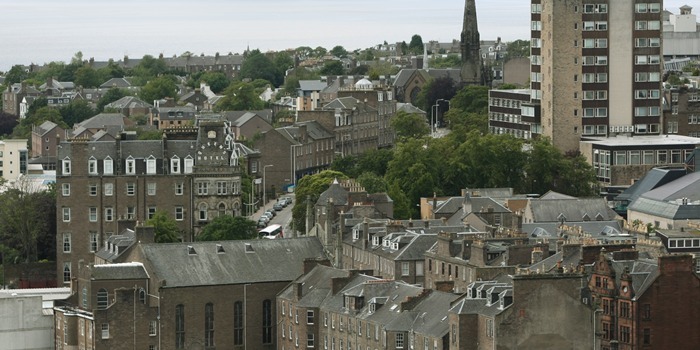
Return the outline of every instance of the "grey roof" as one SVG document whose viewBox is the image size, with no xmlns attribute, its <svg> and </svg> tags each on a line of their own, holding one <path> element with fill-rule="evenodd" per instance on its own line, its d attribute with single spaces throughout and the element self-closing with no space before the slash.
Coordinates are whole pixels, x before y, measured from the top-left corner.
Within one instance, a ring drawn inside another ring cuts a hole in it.
<svg viewBox="0 0 700 350">
<path fill-rule="evenodd" d="M 426 112 L 415 106 L 414 106 L 410 103 L 397 103 L 396 113 L 397 112 L 402 112 L 400 111 L 410 114 L 426 114 Z"/>
<path fill-rule="evenodd" d="M 326 205 L 329 199 L 333 198 L 333 205 L 346 205 L 348 200 L 348 191 L 341 186 L 335 179 L 327 190 L 322 193 L 317 201 L 317 205 Z"/>
<path fill-rule="evenodd" d="M 59 125 L 50 121 L 46 121 L 36 128 L 35 129 L 39 135 L 43 136 L 48 132 L 52 130 Z"/>
<path fill-rule="evenodd" d="M 452 214 L 462 209 L 462 205 L 463 199 L 462 197 L 451 197 L 446 200 L 438 203 L 437 208 L 433 208 L 435 214 Z"/>
<path fill-rule="evenodd" d="M 111 88 L 115 87 L 120 88 L 127 88 L 132 87 L 132 85 L 127 79 L 123 78 L 112 78 L 107 81 L 99 86 L 101 88 Z"/>
<path fill-rule="evenodd" d="M 650 214 L 657 216 L 676 220 L 689 219 L 700 219 L 700 172 L 694 172 L 643 194 L 631 203 L 628 208 L 629 211 L 633 211 Z M 684 198 L 688 200 L 684 205 Z"/>
<path fill-rule="evenodd" d="M 572 222 L 568 221 L 564 224 L 569 228 L 581 228 L 582 233 L 590 234 L 592 238 L 600 239 L 613 240 L 617 237 L 620 239 L 628 239 L 632 237 L 628 234 L 624 233 L 619 221 L 596 221 L 584 221 Z M 522 223 L 522 231 L 533 238 L 559 238 L 558 234 L 560 227 L 558 222 L 543 222 L 539 223 Z"/>
<path fill-rule="evenodd" d="M 129 263 L 106 264 L 94 265 L 91 272 L 91 278 L 95 280 L 113 280 L 136 279 L 147 279 L 149 276 L 143 264 L 138 262 L 131 262 Z"/>
<path fill-rule="evenodd" d="M 328 85 L 325 81 L 317 80 L 299 80 L 300 90 L 305 91 L 320 91 L 326 88 Z"/>
<path fill-rule="evenodd" d="M 687 170 L 683 168 L 653 168 L 641 179 L 633 184 L 623 192 L 616 197 L 615 200 L 626 200 L 631 202 L 643 194 L 649 191 L 681 177 L 687 174 Z"/>
<path fill-rule="evenodd" d="M 109 104 L 105 105 L 105 108 L 113 108 L 117 109 L 126 108 L 152 108 L 152 105 L 149 104 L 133 96 L 126 96 L 122 98 Z"/>
<path fill-rule="evenodd" d="M 605 221 L 613 220 L 618 216 L 607 204 L 603 198 L 582 198 L 580 199 L 530 199 L 527 205 L 532 215 L 534 222 L 560 222 L 563 217 L 565 221 L 585 221 L 584 217 L 588 216 L 590 220 Z"/>
<path fill-rule="evenodd" d="M 308 273 L 297 278 L 294 282 L 301 283 L 302 295 L 297 305 L 301 307 L 319 307 L 326 298 L 330 295 L 331 289 L 331 280 L 334 278 L 347 277 L 351 274 L 348 270 L 344 270 L 322 265 L 317 265 Z M 287 288 L 280 292 L 279 296 L 283 298 L 290 299 L 294 298 L 294 287 L 291 283 Z"/>
<path fill-rule="evenodd" d="M 104 128 L 107 126 L 124 126 L 129 124 L 127 117 L 120 113 L 101 113 L 94 116 L 77 124 L 77 126 L 87 129 L 93 129 Z"/>
<path fill-rule="evenodd" d="M 540 197 L 539 199 L 547 200 L 552 199 L 576 199 L 576 197 L 575 197 L 560 193 L 550 190 Z"/>
<path fill-rule="evenodd" d="M 420 234 L 409 236 L 410 240 L 404 248 L 400 250 L 399 254 L 396 256 L 395 260 L 407 261 L 408 260 L 424 260 L 425 256 L 425 252 L 429 250 L 437 241 L 437 234 Z"/>
<path fill-rule="evenodd" d="M 659 275 L 659 271 L 658 262 L 654 260 L 646 260 L 640 259 L 638 260 L 612 261 L 612 267 L 616 272 L 615 276 L 616 284 L 619 285 L 623 272 L 628 271 L 632 280 L 632 287 L 635 294 L 634 299 L 639 299 Z"/>
<path fill-rule="evenodd" d="M 194 286 L 290 281 L 302 274 L 303 260 L 310 258 L 316 259 L 325 257 L 320 243 L 316 237 L 306 237 L 275 240 L 248 240 L 160 244 L 144 244 L 139 246 L 144 257 L 153 268 L 153 273 L 161 280 L 165 280 L 166 288 Z M 217 253 L 217 245 L 224 249 L 223 253 Z"/>
<path fill-rule="evenodd" d="M 426 335 L 429 335 L 435 338 L 440 338 L 449 332 L 449 321 L 446 316 L 452 302 L 460 296 L 454 294 L 438 291 L 432 291 L 428 296 L 412 309 L 415 316 L 412 328 L 415 332 Z"/>
<path fill-rule="evenodd" d="M 340 97 L 342 98 L 337 98 L 325 105 L 322 109 L 353 109 L 358 105 L 360 101 L 353 97 Z"/>
</svg>

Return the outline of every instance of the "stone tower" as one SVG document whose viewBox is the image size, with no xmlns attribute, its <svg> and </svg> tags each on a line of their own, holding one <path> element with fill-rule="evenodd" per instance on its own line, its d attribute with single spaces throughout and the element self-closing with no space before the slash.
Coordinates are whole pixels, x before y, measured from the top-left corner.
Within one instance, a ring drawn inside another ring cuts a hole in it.
<svg viewBox="0 0 700 350">
<path fill-rule="evenodd" d="M 462 57 L 461 78 L 463 83 L 469 85 L 478 85 L 482 84 L 481 70 L 480 39 L 477 22 L 475 0 L 465 0 L 465 6 L 463 24 L 463 29 L 461 35 L 461 51 Z"/>
</svg>

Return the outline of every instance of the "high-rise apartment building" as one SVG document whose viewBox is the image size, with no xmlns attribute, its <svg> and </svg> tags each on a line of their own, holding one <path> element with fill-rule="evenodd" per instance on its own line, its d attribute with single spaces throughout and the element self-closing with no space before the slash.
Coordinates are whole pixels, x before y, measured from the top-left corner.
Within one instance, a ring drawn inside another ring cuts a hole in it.
<svg viewBox="0 0 700 350">
<path fill-rule="evenodd" d="M 502 118 L 497 109 L 490 108 L 490 132 L 532 136 L 543 135 L 551 138 L 554 145 L 562 151 L 578 150 L 581 137 L 604 137 L 620 135 L 652 135 L 662 133 L 661 116 L 662 66 L 661 45 L 662 1 L 654 0 L 643 2 L 632 0 L 531 0 L 531 56 L 530 103 L 521 104 L 522 118 Z M 528 133 L 516 131 L 523 129 L 521 123 L 525 119 L 531 127 Z M 492 93 L 490 107 L 494 106 L 494 98 Z M 516 119 L 518 124 L 508 121 Z"/>
</svg>

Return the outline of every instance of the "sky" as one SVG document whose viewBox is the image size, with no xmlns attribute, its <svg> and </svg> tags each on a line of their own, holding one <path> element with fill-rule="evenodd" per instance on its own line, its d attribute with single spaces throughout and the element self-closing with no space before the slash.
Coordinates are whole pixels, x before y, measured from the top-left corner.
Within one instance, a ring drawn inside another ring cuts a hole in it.
<svg viewBox="0 0 700 350">
<path fill-rule="evenodd" d="M 139 58 L 146 54 L 170 57 L 189 51 L 196 54 L 241 53 L 247 48 L 274 51 L 303 46 L 332 48 L 339 44 L 349 51 L 371 47 L 384 42 L 409 42 L 414 33 L 420 35 L 424 42 L 432 40 L 448 42 L 459 38 L 462 28 L 464 0 L 357 0 L 349 1 L 327 0 L 203 0 L 195 1 L 173 0 L 25 0 L 0 4 L 2 23 L 0 27 L 0 71 L 7 71 L 12 65 L 58 61 L 69 62 L 76 52 L 81 51 L 84 59 L 94 58 L 99 61 L 118 60 L 124 57 Z M 500 36 L 505 41 L 529 38 L 529 0 L 475 0 L 481 40 L 493 40 Z M 675 13 L 687 2 L 693 7 L 698 0 L 665 0 L 665 7 Z"/>
</svg>

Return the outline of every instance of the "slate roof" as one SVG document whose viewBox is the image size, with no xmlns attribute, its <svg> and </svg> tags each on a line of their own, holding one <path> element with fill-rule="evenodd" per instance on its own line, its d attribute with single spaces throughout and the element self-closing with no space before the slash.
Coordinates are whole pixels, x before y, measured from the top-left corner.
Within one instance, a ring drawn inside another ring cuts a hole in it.
<svg viewBox="0 0 700 350">
<path fill-rule="evenodd" d="M 77 124 L 76 130 L 80 127 L 87 129 L 97 129 L 104 128 L 108 126 L 121 126 L 121 127 L 133 124 L 127 117 L 120 113 L 101 113 Z"/>
<path fill-rule="evenodd" d="M 152 105 L 149 104 L 133 96 L 125 96 L 118 100 L 106 105 L 105 104 L 105 108 L 113 108 L 117 109 L 128 108 L 152 108 Z"/>
<path fill-rule="evenodd" d="M 302 294 L 302 298 L 298 301 L 297 305 L 301 307 L 319 307 L 326 298 L 330 296 L 331 290 L 331 280 L 334 278 L 346 277 L 350 276 L 350 271 L 339 269 L 323 265 L 317 265 L 308 273 L 297 278 L 294 282 L 301 283 Z M 280 293 L 279 297 L 290 300 L 294 298 L 294 286 L 291 284 Z"/>
<path fill-rule="evenodd" d="M 577 199 L 577 197 L 575 197 L 567 195 L 550 190 L 540 197 L 539 199 L 547 200 L 552 199 Z"/>
<path fill-rule="evenodd" d="M 584 221 L 572 222 L 568 221 L 564 224 L 568 227 L 580 227 L 583 233 L 590 234 L 592 238 L 601 239 L 613 240 L 617 237 L 620 239 L 628 239 L 633 238 L 628 234 L 624 233 L 619 221 L 613 220 L 611 221 Z M 541 223 L 522 223 L 522 232 L 526 233 L 532 238 L 558 238 L 559 226 L 559 222 L 545 222 Z"/>
<path fill-rule="evenodd" d="M 421 234 L 417 235 L 410 236 L 410 240 L 406 246 L 402 249 L 399 252 L 395 259 L 396 260 L 404 261 L 413 260 L 418 260 L 422 261 L 425 257 L 425 252 L 429 250 L 437 241 L 437 234 Z"/>
<path fill-rule="evenodd" d="M 653 168 L 641 179 L 633 184 L 614 199 L 619 201 L 626 200 L 631 202 L 643 194 L 649 191 L 679 178 L 687 174 L 687 170 L 683 168 Z"/>
<path fill-rule="evenodd" d="M 658 262 L 655 260 L 646 260 L 640 259 L 638 260 L 612 261 L 612 267 L 616 272 L 615 276 L 616 284 L 619 286 L 623 272 L 627 269 L 632 279 L 632 287 L 635 293 L 635 300 L 642 296 L 643 294 L 651 285 L 659 275 L 659 271 Z"/>
<path fill-rule="evenodd" d="M 58 125 L 50 121 L 46 121 L 34 129 L 39 135 L 43 136 L 48 132 L 54 129 L 54 128 Z"/>
<path fill-rule="evenodd" d="M 127 88 L 132 87 L 132 85 L 127 79 L 123 78 L 112 78 L 107 81 L 99 86 L 99 88 L 111 88 L 115 87 L 120 88 Z"/>
<path fill-rule="evenodd" d="M 534 222 L 560 222 L 560 215 L 564 216 L 566 221 L 583 221 L 586 214 L 592 220 L 597 220 L 598 213 L 602 217 L 602 221 L 610 221 L 615 219 L 617 215 L 607 204 L 603 198 L 583 198 L 579 199 L 530 199 L 527 206 L 529 209 Z"/>
<path fill-rule="evenodd" d="M 700 172 L 694 172 L 643 194 L 629 204 L 628 210 L 654 215 L 675 220 L 692 219 L 700 219 Z M 683 198 L 687 198 L 687 204 L 683 204 Z"/>
<path fill-rule="evenodd" d="M 439 214 L 452 214 L 462 209 L 462 205 L 463 199 L 462 197 L 451 197 L 444 201 L 438 202 L 437 208 L 434 208 L 434 213 Z"/>
<path fill-rule="evenodd" d="M 410 312 L 415 315 L 411 328 L 418 333 L 431 336 L 435 338 L 440 338 L 449 332 L 449 321 L 447 317 L 447 310 L 449 310 L 451 303 L 460 296 L 454 294 L 438 291 L 433 291 Z"/>
<path fill-rule="evenodd" d="M 335 179 L 327 190 L 322 193 L 317 201 L 317 205 L 326 205 L 329 199 L 333 198 L 333 205 L 346 205 L 348 198 L 348 191 L 341 186 Z"/>
<path fill-rule="evenodd" d="M 152 268 L 153 273 L 159 280 L 165 280 L 165 288 L 214 285 L 291 281 L 303 273 L 303 261 L 308 258 L 325 258 L 321 244 L 316 237 L 303 237 L 278 240 L 244 240 L 213 242 L 176 243 L 166 244 L 143 244 L 139 246 L 145 259 Z M 217 244 L 222 246 L 224 253 L 217 253 Z M 194 251 L 192 255 L 189 246 Z"/>
<path fill-rule="evenodd" d="M 300 86 L 299 90 L 304 91 L 321 91 L 327 87 L 328 85 L 325 81 L 317 80 L 299 80 L 299 84 Z"/>
<path fill-rule="evenodd" d="M 396 112 L 400 112 L 402 111 L 409 114 L 426 114 L 426 111 L 424 111 L 417 107 L 412 105 L 411 103 L 397 103 Z"/>
<path fill-rule="evenodd" d="M 91 272 L 91 278 L 95 280 L 113 280 L 136 279 L 148 279 L 149 276 L 143 264 L 139 262 L 131 262 L 129 263 L 106 264 L 94 265 Z"/>
</svg>

